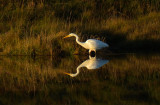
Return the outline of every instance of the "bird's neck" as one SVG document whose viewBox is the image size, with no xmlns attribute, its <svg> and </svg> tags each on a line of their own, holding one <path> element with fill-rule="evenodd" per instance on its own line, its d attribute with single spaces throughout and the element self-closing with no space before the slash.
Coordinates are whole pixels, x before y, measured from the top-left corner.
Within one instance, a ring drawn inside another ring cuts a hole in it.
<svg viewBox="0 0 160 105">
<path fill-rule="evenodd" d="M 84 42 L 80 42 L 79 39 L 80 38 L 76 35 L 75 34 L 76 40 L 76 41 L 79 45 L 83 46 L 84 44 Z"/>
<path fill-rule="evenodd" d="M 75 35 L 76 41 L 78 44 L 80 43 L 79 38 L 77 35 Z"/>
<path fill-rule="evenodd" d="M 70 74 L 70 76 L 75 77 L 79 74 L 79 69 L 81 69 L 77 67 L 77 72 L 74 74 Z"/>
<path fill-rule="evenodd" d="M 80 68 L 78 67 L 77 66 L 77 71 L 76 75 L 80 74 L 79 73 Z"/>
</svg>

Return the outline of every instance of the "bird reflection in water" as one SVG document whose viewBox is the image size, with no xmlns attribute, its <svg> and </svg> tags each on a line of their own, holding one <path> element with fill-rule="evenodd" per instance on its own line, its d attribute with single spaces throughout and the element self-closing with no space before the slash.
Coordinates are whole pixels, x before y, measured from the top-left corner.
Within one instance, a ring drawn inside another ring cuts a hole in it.
<svg viewBox="0 0 160 105">
<path fill-rule="evenodd" d="M 66 72 L 64 73 L 72 77 L 75 77 L 79 74 L 80 70 L 79 72 L 80 68 L 85 67 L 90 70 L 92 70 L 97 69 L 101 67 L 105 64 L 109 62 L 109 60 L 102 59 L 98 58 L 97 59 L 95 55 L 94 57 L 89 56 L 89 59 L 86 60 L 78 66 L 76 70 L 78 71 L 74 74 L 70 73 L 66 73 Z"/>
</svg>

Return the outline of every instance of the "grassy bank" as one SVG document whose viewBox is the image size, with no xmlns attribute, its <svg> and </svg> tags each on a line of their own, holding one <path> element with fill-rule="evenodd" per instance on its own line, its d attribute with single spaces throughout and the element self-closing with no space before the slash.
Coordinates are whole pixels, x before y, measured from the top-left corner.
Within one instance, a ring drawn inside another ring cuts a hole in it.
<svg viewBox="0 0 160 105">
<path fill-rule="evenodd" d="M 160 46 L 160 14 L 159 1 L 152 0 L 144 1 L 138 1 L 134 0 L 132 1 L 118 0 L 116 3 L 114 0 L 108 1 L 82 1 L 73 0 L 69 1 L 43 0 L 36 1 L 32 0 L 24 1 L 13 1 L 8 0 L 4 1 L 1 1 L 0 10 L 0 54 L 3 55 L 54 55 L 52 56 L 60 55 L 70 55 L 76 53 L 80 51 L 84 52 L 86 51 L 76 44 L 74 40 L 64 40 L 63 37 L 68 34 L 72 32 L 78 34 L 81 38 L 82 42 L 89 38 L 97 38 L 108 43 L 110 46 L 109 50 L 113 52 L 131 52 L 139 50 L 143 50 L 158 51 Z"/>
</svg>

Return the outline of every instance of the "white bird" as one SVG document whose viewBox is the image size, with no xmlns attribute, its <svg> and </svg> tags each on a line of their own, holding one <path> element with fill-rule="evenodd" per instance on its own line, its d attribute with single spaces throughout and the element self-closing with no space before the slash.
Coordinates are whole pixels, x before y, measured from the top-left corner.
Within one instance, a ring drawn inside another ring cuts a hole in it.
<svg viewBox="0 0 160 105">
<path fill-rule="evenodd" d="M 70 34 L 63 38 L 72 37 L 72 36 L 76 37 L 76 42 L 80 45 L 86 49 L 89 49 L 89 55 L 93 50 L 96 54 L 96 50 L 103 49 L 101 48 L 109 47 L 109 45 L 108 44 L 103 42 L 99 40 L 93 39 L 89 39 L 85 42 L 81 42 L 79 41 L 79 37 L 75 34 L 74 33 L 70 33 Z"/>
<path fill-rule="evenodd" d="M 80 68 L 85 67 L 90 70 L 98 69 L 99 68 L 105 64 L 109 62 L 109 60 L 102 59 L 98 59 L 95 57 L 90 57 L 89 55 L 89 59 L 86 60 L 78 66 L 76 70 L 78 71 L 74 74 L 70 73 L 63 72 L 66 74 L 71 76 L 72 77 L 76 77 L 79 73 Z"/>
</svg>

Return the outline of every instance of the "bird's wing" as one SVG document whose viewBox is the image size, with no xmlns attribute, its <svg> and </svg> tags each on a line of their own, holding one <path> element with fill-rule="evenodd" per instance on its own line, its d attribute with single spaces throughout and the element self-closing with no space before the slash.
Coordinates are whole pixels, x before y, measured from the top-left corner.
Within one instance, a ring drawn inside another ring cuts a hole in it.
<svg viewBox="0 0 160 105">
<path fill-rule="evenodd" d="M 96 40 L 94 39 L 89 39 L 85 42 L 88 44 L 89 48 L 94 49 L 98 47 L 98 44 Z"/>
<path fill-rule="evenodd" d="M 100 49 L 107 46 L 107 44 L 101 41 L 94 39 L 88 39 L 86 42 L 91 49 L 93 48 L 94 49 Z"/>
</svg>

